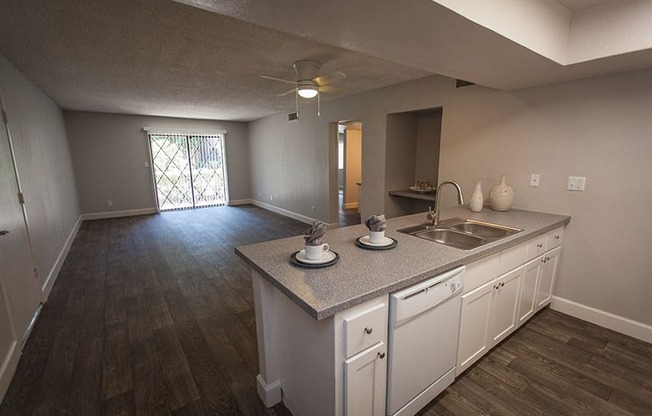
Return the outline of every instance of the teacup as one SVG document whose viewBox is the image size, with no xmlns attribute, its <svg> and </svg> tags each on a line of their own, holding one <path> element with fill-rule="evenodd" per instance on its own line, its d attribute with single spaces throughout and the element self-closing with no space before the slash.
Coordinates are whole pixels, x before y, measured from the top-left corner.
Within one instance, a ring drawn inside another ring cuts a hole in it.
<svg viewBox="0 0 652 416">
<path fill-rule="evenodd" d="M 311 260 L 317 260 L 321 258 L 324 252 L 329 250 L 329 244 L 313 245 L 309 245 L 305 244 L 305 255 L 306 259 Z"/>
<path fill-rule="evenodd" d="M 384 242 L 385 240 L 385 232 L 384 230 L 382 231 L 370 231 L 369 234 L 369 242 L 373 244 L 380 244 Z"/>
</svg>

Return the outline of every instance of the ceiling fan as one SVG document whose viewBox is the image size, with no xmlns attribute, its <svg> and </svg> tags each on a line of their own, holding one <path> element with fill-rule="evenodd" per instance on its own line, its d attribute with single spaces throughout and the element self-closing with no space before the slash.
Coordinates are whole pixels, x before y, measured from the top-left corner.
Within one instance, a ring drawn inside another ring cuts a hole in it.
<svg viewBox="0 0 652 416">
<path fill-rule="evenodd" d="M 329 93 L 337 91 L 337 89 L 328 85 L 343 79 L 347 76 L 343 72 L 339 71 L 330 74 L 319 76 L 319 72 L 321 67 L 321 63 L 311 60 L 298 60 L 292 64 L 296 74 L 296 81 L 278 78 L 264 75 L 260 75 L 261 78 L 287 83 L 296 85 L 290 90 L 278 95 L 284 96 L 295 92 L 303 98 L 311 99 L 317 96 L 321 93 Z"/>
</svg>

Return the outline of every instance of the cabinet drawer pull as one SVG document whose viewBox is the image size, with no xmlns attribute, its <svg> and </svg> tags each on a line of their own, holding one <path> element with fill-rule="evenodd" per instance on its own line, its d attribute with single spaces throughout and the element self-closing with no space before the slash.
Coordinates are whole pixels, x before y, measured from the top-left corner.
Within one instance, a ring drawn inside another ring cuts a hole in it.
<svg viewBox="0 0 652 416">
<path fill-rule="evenodd" d="M 543 246 L 543 244 L 542 243 L 538 243 L 537 246 L 537 248 L 542 248 Z"/>
<path fill-rule="evenodd" d="M 503 282 L 501 282 L 500 285 L 502 287 L 504 287 L 505 283 Z"/>
<path fill-rule="evenodd" d="M 366 327 L 365 326 L 364 331 L 367 334 L 371 334 L 373 332 L 373 328 L 371 327 Z"/>
<path fill-rule="evenodd" d="M 557 240 L 561 239 L 560 238 L 560 235 L 556 235 L 553 237 Z"/>
<path fill-rule="evenodd" d="M 552 259 L 550 257 L 546 257 L 546 261 L 548 261 Z"/>
<path fill-rule="evenodd" d="M 385 356 L 385 352 L 378 352 L 377 356 L 381 359 L 383 359 Z"/>
</svg>

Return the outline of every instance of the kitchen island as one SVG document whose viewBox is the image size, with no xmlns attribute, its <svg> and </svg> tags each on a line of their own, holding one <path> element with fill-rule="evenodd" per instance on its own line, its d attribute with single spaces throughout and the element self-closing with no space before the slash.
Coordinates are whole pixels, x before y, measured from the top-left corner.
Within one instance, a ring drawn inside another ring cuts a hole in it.
<svg viewBox="0 0 652 416">
<path fill-rule="evenodd" d="M 373 414 L 384 414 L 385 386 L 385 360 L 375 359 L 385 355 L 387 331 L 388 294 L 408 287 L 464 264 L 492 263 L 486 259 L 499 259 L 500 254 L 519 249 L 525 263 L 529 243 L 565 226 L 570 220 L 568 216 L 516 210 L 501 212 L 487 210 L 474 214 L 463 206 L 442 210 L 441 218 L 460 217 L 518 228 L 524 231 L 468 251 L 461 250 L 400 233 L 396 230 L 425 222 L 425 214 L 417 214 L 388 220 L 386 234 L 399 242 L 395 249 L 383 251 L 364 250 L 355 245 L 355 238 L 369 234 L 363 225 L 330 230 L 324 239 L 340 257 L 339 263 L 322 269 L 303 269 L 290 264 L 289 255 L 303 247 L 303 240 L 301 236 L 237 247 L 236 252 L 252 269 L 256 312 L 260 373 L 257 379 L 259 394 L 267 406 L 271 406 L 282 400 L 295 415 L 354 415 L 369 407 Z M 363 329 L 372 328 L 366 320 L 375 324 L 373 334 L 359 338 L 356 325 L 363 325 Z"/>
</svg>

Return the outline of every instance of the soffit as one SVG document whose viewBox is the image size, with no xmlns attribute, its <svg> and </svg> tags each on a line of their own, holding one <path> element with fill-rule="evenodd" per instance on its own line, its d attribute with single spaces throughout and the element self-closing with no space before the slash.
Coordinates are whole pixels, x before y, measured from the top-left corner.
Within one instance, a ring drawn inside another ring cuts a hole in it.
<svg viewBox="0 0 652 416">
<path fill-rule="evenodd" d="M 434 73 L 467 80 L 498 89 L 509 90 L 651 67 L 651 49 L 634 50 L 611 56 L 592 55 L 584 62 L 577 62 L 567 65 L 545 57 L 529 48 L 433 1 L 427 0 L 355 0 L 333 0 L 326 2 L 308 2 L 297 0 L 278 0 L 271 2 L 264 0 L 175 0 L 214 12 L 300 36 Z M 635 4 L 634 0 L 622 3 Z M 549 4 L 551 0 L 540 0 Z M 583 7 L 576 3 L 572 7 Z"/>
</svg>

